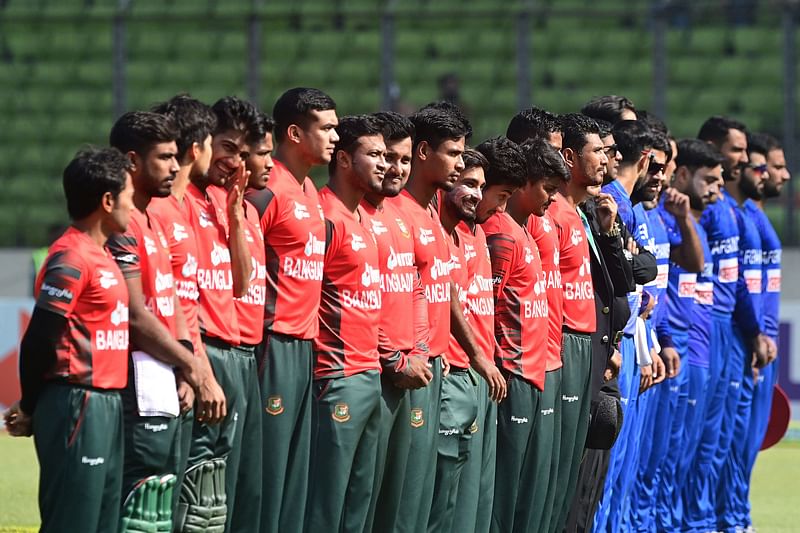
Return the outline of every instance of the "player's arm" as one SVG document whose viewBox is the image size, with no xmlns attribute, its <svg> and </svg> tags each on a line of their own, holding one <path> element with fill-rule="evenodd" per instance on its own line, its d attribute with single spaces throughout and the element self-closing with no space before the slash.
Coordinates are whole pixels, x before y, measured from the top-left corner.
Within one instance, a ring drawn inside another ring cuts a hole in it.
<svg viewBox="0 0 800 533">
<path fill-rule="evenodd" d="M 702 271 L 704 263 L 704 255 L 701 242 L 695 228 L 690 209 L 688 196 L 668 187 L 664 192 L 665 196 L 664 207 L 674 217 L 681 235 L 681 244 L 677 246 L 671 246 L 670 253 L 670 259 L 689 272 L 698 273 Z"/>
<path fill-rule="evenodd" d="M 234 297 L 243 297 L 248 291 L 252 267 L 252 259 L 247 243 L 244 230 L 245 226 L 245 219 L 244 192 L 250 172 L 245 170 L 245 165 L 243 161 L 239 169 L 232 178 L 236 181 L 227 194 L 227 207 L 229 227 L 229 234 L 228 243 L 231 255 L 231 262 Z"/>
<path fill-rule="evenodd" d="M 36 306 L 20 345 L 19 365 L 21 392 L 20 407 L 26 415 L 32 415 L 44 384 L 44 376 L 52 367 L 55 363 L 57 346 L 68 326 L 66 317 L 58 313 Z"/>
<path fill-rule="evenodd" d="M 635 290 L 635 283 L 633 280 L 633 268 L 632 261 L 626 257 L 623 236 L 626 231 L 621 222 L 617 221 L 610 232 L 602 233 L 604 234 L 593 233 L 613 286 L 615 296 L 626 296 L 627 293 Z"/>
</svg>

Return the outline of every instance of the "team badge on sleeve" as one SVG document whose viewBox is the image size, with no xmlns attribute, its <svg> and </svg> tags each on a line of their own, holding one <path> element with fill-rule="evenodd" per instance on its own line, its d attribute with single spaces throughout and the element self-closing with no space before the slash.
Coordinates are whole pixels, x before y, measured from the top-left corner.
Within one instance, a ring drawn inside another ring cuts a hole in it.
<svg viewBox="0 0 800 533">
<path fill-rule="evenodd" d="M 267 400 L 267 405 L 265 409 L 268 414 L 275 416 L 280 414 L 284 412 L 284 407 L 282 403 L 282 396 L 270 396 Z"/>
<path fill-rule="evenodd" d="M 424 420 L 423 409 L 419 408 L 412 408 L 411 411 L 410 423 L 412 427 L 417 428 L 422 427 L 425 422 Z"/>
<path fill-rule="evenodd" d="M 337 422 L 344 422 L 348 421 L 351 417 L 349 411 L 349 405 L 342 403 L 344 404 L 335 404 L 334 409 L 332 415 L 333 420 Z"/>
</svg>

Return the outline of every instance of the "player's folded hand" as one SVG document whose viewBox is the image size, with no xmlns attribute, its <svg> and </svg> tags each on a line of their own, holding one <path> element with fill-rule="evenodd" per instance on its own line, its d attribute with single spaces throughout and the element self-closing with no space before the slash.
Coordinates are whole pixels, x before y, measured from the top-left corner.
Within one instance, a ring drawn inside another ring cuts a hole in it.
<svg viewBox="0 0 800 533">
<path fill-rule="evenodd" d="M 17 437 L 28 437 L 32 435 L 32 421 L 31 417 L 24 413 L 19 406 L 19 402 L 15 402 L 12 406 L 3 413 L 4 422 L 9 435 Z"/>
<path fill-rule="evenodd" d="M 507 387 L 506 382 L 499 369 L 484 357 L 480 357 L 472 365 L 474 369 L 487 383 L 489 387 L 489 396 L 491 400 L 498 403 L 505 399 L 507 392 Z"/>
<path fill-rule="evenodd" d="M 407 357 L 406 362 L 406 366 L 391 379 L 396 387 L 404 389 L 415 389 L 422 388 L 428 385 L 433 377 L 427 357 L 412 355 Z"/>
<path fill-rule="evenodd" d="M 662 382 L 666 379 L 666 367 L 664 362 L 660 355 L 653 351 L 652 350 L 651 355 L 653 362 L 653 380 L 652 385 L 656 385 Z"/>
</svg>

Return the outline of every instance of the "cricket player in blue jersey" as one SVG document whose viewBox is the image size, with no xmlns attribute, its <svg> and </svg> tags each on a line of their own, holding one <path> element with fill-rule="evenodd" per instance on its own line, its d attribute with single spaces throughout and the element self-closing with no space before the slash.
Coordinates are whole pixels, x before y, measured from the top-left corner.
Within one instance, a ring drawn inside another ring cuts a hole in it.
<svg viewBox="0 0 800 533">
<path fill-rule="evenodd" d="M 699 531 L 713 531 L 716 526 L 715 505 L 717 484 L 722 464 L 729 451 L 732 429 L 733 405 L 727 398 L 738 399 L 739 391 L 735 384 L 743 373 L 737 357 L 732 356 L 733 322 L 734 311 L 737 301 L 737 288 L 739 280 L 739 230 L 733 204 L 721 192 L 720 199 L 704 211 L 701 222 L 707 233 L 713 262 L 714 285 L 709 358 L 709 373 L 703 429 L 695 458 L 684 485 L 684 522 L 689 529 Z M 723 178 L 725 182 L 739 180 L 744 165 L 748 162 L 746 150 L 746 129 L 743 124 L 723 117 L 711 117 L 701 127 L 698 138 L 717 147 L 723 157 Z M 756 332 L 748 331 L 746 335 L 753 348 L 764 351 L 763 337 L 757 327 Z M 749 305 L 746 299 L 742 305 Z"/>
<path fill-rule="evenodd" d="M 700 372 L 699 383 L 704 383 L 707 368 L 690 365 L 690 326 L 696 313 L 702 313 L 701 323 L 708 322 L 707 308 L 695 310 L 696 285 L 701 279 L 706 259 L 709 273 L 712 269 L 711 257 L 703 231 L 698 221 L 707 204 L 716 199 L 722 171 L 721 164 L 722 159 L 716 149 L 704 142 L 694 139 L 685 139 L 677 144 L 676 168 L 671 181 L 671 187 L 666 190 L 656 210 L 663 222 L 671 243 L 666 308 L 669 339 L 662 328 L 657 327 L 663 352 L 670 343 L 682 360 L 676 378 L 668 382 L 667 392 L 659 403 L 658 416 L 670 413 L 670 425 L 659 434 L 669 436 L 655 441 L 663 443 L 651 449 L 650 458 L 658 463 L 656 474 L 651 480 L 649 474 L 640 472 L 638 483 L 642 491 L 654 486 L 656 494 L 649 510 L 643 502 L 640 507 L 647 513 L 634 520 L 640 530 L 679 531 L 681 522 L 681 506 L 679 478 L 684 476 L 680 465 L 686 462 L 688 421 L 697 413 L 696 395 L 689 401 L 690 374 Z M 669 205 L 670 194 L 684 194 L 688 200 L 688 214 Z M 707 343 L 695 341 L 693 352 L 707 354 Z M 706 327 L 694 334 L 700 338 Z M 705 287 L 711 288 L 710 277 Z"/>
<path fill-rule="evenodd" d="M 727 481 L 725 505 L 718 505 L 718 528 L 724 531 L 744 530 L 751 526 L 750 511 L 748 499 L 750 478 L 757 453 L 763 440 L 769 416 L 775 375 L 775 366 L 771 363 L 777 355 L 777 338 L 781 272 L 780 273 L 781 244 L 774 229 L 763 210 L 763 199 L 778 196 L 783 185 L 790 177 L 781 145 L 772 137 L 765 134 L 753 134 L 748 137 L 748 150 L 749 164 L 744 170 L 740 187 L 746 198 L 742 204 L 742 216 L 750 220 L 757 230 L 760 239 L 762 252 L 761 273 L 761 328 L 773 343 L 768 348 L 767 358 L 754 376 L 745 372 L 731 455 L 724 471 L 720 486 Z"/>
</svg>

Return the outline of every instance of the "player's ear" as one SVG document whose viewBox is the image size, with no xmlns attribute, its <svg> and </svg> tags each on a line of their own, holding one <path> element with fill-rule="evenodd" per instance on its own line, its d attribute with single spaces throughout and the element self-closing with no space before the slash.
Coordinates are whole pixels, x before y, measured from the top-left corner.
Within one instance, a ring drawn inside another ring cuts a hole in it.
<svg viewBox="0 0 800 533">
<path fill-rule="evenodd" d="M 418 145 L 416 151 L 416 156 L 421 160 L 426 160 L 431 149 L 431 147 L 427 141 L 421 141 Z"/>
<path fill-rule="evenodd" d="M 672 185 L 683 185 L 687 182 L 688 174 L 688 167 L 682 166 L 676 169 L 673 175 L 672 180 Z"/>
<path fill-rule="evenodd" d="M 203 147 L 201 144 L 195 141 L 190 147 L 190 154 L 193 161 L 197 161 L 202 151 Z M 179 165 L 181 162 L 179 159 Z"/>
<path fill-rule="evenodd" d="M 567 166 L 571 168 L 575 165 L 575 161 L 577 156 L 577 154 L 573 148 L 569 147 L 562 148 L 562 155 Z"/>
<path fill-rule="evenodd" d="M 352 163 L 352 159 L 350 155 L 344 150 L 336 150 L 335 154 L 336 156 L 336 167 L 349 168 Z"/>
<path fill-rule="evenodd" d="M 101 198 L 101 207 L 105 213 L 112 213 L 115 201 L 113 194 L 110 192 L 105 192 Z"/>
<path fill-rule="evenodd" d="M 132 175 L 137 172 L 142 168 L 142 162 L 141 158 L 137 152 L 133 151 L 129 151 L 125 154 L 131 163 L 131 167 L 130 171 Z"/>
<path fill-rule="evenodd" d="M 291 124 L 287 129 L 287 133 L 286 137 L 290 142 L 299 143 L 301 142 L 302 135 L 302 131 L 299 126 L 295 124 Z"/>
<path fill-rule="evenodd" d="M 651 153 L 648 149 L 648 151 L 643 151 L 640 156 L 637 162 L 637 166 L 636 166 L 639 176 L 649 165 L 649 158 Z"/>
</svg>

